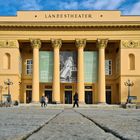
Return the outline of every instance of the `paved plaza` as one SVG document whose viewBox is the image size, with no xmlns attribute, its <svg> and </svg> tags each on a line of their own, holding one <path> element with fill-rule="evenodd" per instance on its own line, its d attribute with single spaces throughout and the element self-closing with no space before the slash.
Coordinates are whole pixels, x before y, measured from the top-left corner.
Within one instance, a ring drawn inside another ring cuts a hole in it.
<svg viewBox="0 0 140 140">
<path fill-rule="evenodd" d="M 39 106 L 30 106 L 8 107 L 4 107 L 0 108 L 0 140 L 57 140 L 113 140 L 140 140 L 140 109 L 126 109 L 110 107 L 87 107 L 71 108 L 71 106 L 67 107 L 58 106 L 54 105 L 53 107 L 42 108 Z"/>
</svg>

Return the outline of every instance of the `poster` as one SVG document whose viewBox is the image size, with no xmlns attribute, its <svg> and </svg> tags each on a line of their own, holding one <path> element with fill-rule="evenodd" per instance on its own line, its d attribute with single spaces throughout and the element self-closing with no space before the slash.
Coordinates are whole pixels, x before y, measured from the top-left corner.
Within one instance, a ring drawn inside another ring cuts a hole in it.
<svg viewBox="0 0 140 140">
<path fill-rule="evenodd" d="M 43 83 L 50 82 L 52 82 L 53 76 L 53 52 L 47 51 L 40 51 L 39 54 L 39 81 Z"/>
<path fill-rule="evenodd" d="M 64 83 L 69 83 L 76 82 L 77 80 L 77 59 L 76 52 L 68 51 L 61 51 L 60 54 L 60 81 Z"/>
<path fill-rule="evenodd" d="M 85 83 L 95 83 L 97 82 L 98 68 L 98 55 L 96 51 L 84 51 L 84 79 Z"/>
</svg>

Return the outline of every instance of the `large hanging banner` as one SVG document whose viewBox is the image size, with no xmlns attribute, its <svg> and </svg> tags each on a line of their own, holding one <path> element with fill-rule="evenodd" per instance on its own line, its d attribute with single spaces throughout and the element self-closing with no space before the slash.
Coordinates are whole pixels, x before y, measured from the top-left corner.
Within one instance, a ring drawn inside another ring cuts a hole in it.
<svg viewBox="0 0 140 140">
<path fill-rule="evenodd" d="M 90 52 L 92 51 L 84 51 L 84 81 L 87 83 L 93 83 L 97 82 L 97 78 L 98 66 L 98 55 L 96 51 Z"/>
<path fill-rule="evenodd" d="M 39 54 L 39 80 L 41 83 L 52 82 L 53 76 L 53 52 L 49 51 L 40 51 Z"/>
<path fill-rule="evenodd" d="M 61 51 L 60 54 L 60 81 L 64 83 L 69 83 L 76 82 L 77 80 L 77 59 L 76 52 L 68 51 Z"/>
</svg>

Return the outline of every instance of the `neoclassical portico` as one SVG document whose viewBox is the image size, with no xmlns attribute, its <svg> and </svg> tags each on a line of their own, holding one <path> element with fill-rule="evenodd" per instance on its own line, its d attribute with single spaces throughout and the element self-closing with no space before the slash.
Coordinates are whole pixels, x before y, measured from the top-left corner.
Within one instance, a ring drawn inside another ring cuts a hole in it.
<svg viewBox="0 0 140 140">
<path fill-rule="evenodd" d="M 61 94 L 60 89 L 60 49 L 62 45 L 62 40 L 60 39 L 51 39 L 51 45 L 53 49 L 54 55 L 53 54 L 54 64 L 53 71 L 52 94 L 53 101 L 54 101 L 57 103 L 61 103 L 60 94 Z M 84 49 L 86 46 L 86 39 L 76 39 L 75 42 L 77 50 L 78 56 L 77 63 L 78 67 L 77 68 L 77 85 L 75 91 L 78 92 L 79 96 L 79 102 L 81 103 L 85 103 L 85 91 L 84 72 Z M 105 93 L 105 53 L 105 49 L 107 46 L 108 39 L 97 39 L 97 46 L 99 54 L 98 74 L 98 103 L 104 103 L 106 102 Z M 41 40 L 39 39 L 31 39 L 31 45 L 33 49 L 33 69 L 32 88 L 32 102 L 39 102 L 39 90 L 40 92 L 39 85 L 39 50 L 41 47 Z"/>
</svg>

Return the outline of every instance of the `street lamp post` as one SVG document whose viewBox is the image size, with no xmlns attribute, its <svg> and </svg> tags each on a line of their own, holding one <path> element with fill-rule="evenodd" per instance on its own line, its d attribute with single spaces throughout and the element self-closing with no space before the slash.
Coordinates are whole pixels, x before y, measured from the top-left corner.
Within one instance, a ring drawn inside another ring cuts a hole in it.
<svg viewBox="0 0 140 140">
<path fill-rule="evenodd" d="M 10 79 L 6 79 L 8 80 L 4 81 L 4 84 L 8 86 L 8 97 L 7 101 L 10 102 L 11 102 L 11 98 L 10 89 L 10 85 L 14 84 L 13 83 Z"/>
<path fill-rule="evenodd" d="M 130 86 L 131 88 L 134 84 L 132 80 L 131 82 L 129 79 L 125 82 L 124 81 L 124 85 L 128 87 L 128 93 L 127 102 L 125 103 L 130 103 Z"/>
</svg>

